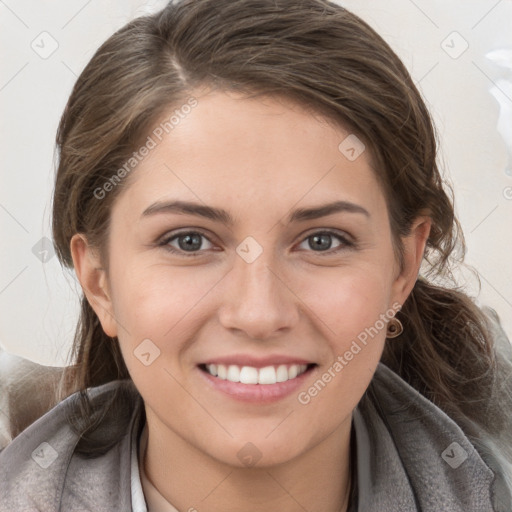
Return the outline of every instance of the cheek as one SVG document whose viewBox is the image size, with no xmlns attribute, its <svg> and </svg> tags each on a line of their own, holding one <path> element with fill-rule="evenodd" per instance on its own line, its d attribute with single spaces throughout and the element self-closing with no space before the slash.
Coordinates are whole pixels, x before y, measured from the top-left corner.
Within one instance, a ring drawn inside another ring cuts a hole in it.
<svg viewBox="0 0 512 512">
<path fill-rule="evenodd" d="M 215 286 L 219 279 L 217 273 L 193 266 L 171 269 L 162 264 L 147 263 L 143 257 L 116 267 L 112 274 L 112 292 L 115 318 L 123 328 L 118 329 L 120 342 L 128 349 L 134 350 L 143 340 L 150 339 L 163 351 L 175 353 L 180 350 L 180 343 L 183 344 L 194 334 L 191 330 L 191 325 L 201 325 L 202 304 L 205 297 Z M 168 340 L 174 341 L 171 345 Z"/>
<path fill-rule="evenodd" d="M 342 423 L 356 406 L 366 390 L 378 365 L 385 344 L 386 324 L 384 320 L 389 310 L 390 284 L 388 279 L 378 272 L 371 272 L 369 268 L 364 271 L 351 270 L 350 274 L 338 276 L 336 280 L 324 280 L 323 294 L 309 297 L 314 311 L 326 326 L 323 331 L 329 346 L 329 353 L 314 380 L 301 390 L 297 398 L 300 408 L 306 412 L 313 430 L 324 434 Z"/>
<path fill-rule="evenodd" d="M 326 336 L 331 342 L 333 348 L 342 350 L 348 341 L 355 338 L 366 329 L 372 327 L 388 309 L 392 288 L 392 278 L 388 272 L 383 272 L 378 268 L 368 266 L 354 267 L 333 271 L 332 277 L 326 276 L 316 281 L 322 285 L 315 287 L 314 293 L 309 293 L 307 301 L 310 307 L 327 326 Z M 382 322 L 379 320 L 377 327 L 382 330 Z"/>
<path fill-rule="evenodd" d="M 125 261 L 124 268 L 119 267 L 113 277 L 115 283 L 113 287 L 114 307 L 117 323 L 123 327 L 118 329 L 119 344 L 123 358 L 132 379 L 147 403 L 159 410 L 167 411 L 168 417 L 172 416 L 174 410 L 163 397 L 173 396 L 187 404 L 187 399 L 181 387 L 171 376 L 176 376 L 179 382 L 183 382 L 183 372 L 180 366 L 187 362 L 180 357 L 188 346 L 188 342 L 196 336 L 195 329 L 203 323 L 203 319 L 198 317 L 201 313 L 201 308 L 197 307 L 209 283 L 213 279 L 190 279 L 194 274 L 191 266 L 188 272 L 184 269 L 172 271 L 158 265 L 146 265 L 141 258 L 135 265 Z"/>
</svg>

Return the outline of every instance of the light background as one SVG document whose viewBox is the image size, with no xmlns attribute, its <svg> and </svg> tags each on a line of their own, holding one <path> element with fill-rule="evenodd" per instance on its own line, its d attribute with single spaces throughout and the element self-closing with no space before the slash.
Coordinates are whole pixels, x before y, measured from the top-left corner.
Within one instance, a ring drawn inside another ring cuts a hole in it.
<svg viewBox="0 0 512 512">
<path fill-rule="evenodd" d="M 7 350 L 44 364 L 63 365 L 66 361 L 77 319 L 79 288 L 73 273 L 62 270 L 45 237 L 51 239 L 50 216 L 54 169 L 54 140 L 59 119 L 76 78 L 102 42 L 133 17 L 158 10 L 165 2 L 77 0 L 43 1 L 0 0 L 0 106 L 2 113 L 1 133 L 0 204 L 0 344 Z M 384 37 L 404 61 L 421 90 L 434 116 L 441 142 L 440 158 L 447 177 L 455 189 L 456 209 L 465 231 L 468 253 L 465 261 L 479 270 L 482 287 L 480 293 L 476 282 L 466 270 L 458 276 L 479 303 L 494 308 L 500 316 L 508 336 L 512 340 L 512 174 L 512 2 L 508 0 L 389 0 L 385 2 L 365 0 L 348 0 L 339 2 L 362 17 Z"/>
</svg>

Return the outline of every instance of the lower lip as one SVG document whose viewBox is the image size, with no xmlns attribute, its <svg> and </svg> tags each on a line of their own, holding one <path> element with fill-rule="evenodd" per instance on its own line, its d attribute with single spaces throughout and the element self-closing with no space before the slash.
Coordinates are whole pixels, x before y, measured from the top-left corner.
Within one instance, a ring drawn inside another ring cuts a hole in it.
<svg viewBox="0 0 512 512">
<path fill-rule="evenodd" d="M 282 399 L 296 391 L 301 387 L 317 366 L 312 366 L 296 378 L 273 384 L 245 384 L 233 382 L 216 377 L 198 367 L 197 368 L 200 373 L 210 386 L 234 399 L 245 402 L 260 403 L 270 403 Z"/>
</svg>

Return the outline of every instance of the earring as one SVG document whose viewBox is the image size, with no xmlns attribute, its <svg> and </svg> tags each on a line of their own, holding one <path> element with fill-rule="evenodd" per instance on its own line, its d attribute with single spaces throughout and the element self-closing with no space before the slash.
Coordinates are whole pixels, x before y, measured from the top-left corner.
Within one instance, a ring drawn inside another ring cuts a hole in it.
<svg viewBox="0 0 512 512">
<path fill-rule="evenodd" d="M 404 329 L 402 324 L 400 320 L 395 317 L 394 317 L 389 320 L 387 327 L 386 337 L 391 339 L 400 336 L 403 332 Z"/>
</svg>

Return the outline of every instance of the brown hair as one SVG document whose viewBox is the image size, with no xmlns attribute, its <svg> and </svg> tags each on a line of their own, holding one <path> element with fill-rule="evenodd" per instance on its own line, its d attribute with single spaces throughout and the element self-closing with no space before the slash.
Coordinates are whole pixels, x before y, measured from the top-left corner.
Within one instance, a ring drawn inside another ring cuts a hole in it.
<svg viewBox="0 0 512 512">
<path fill-rule="evenodd" d="M 78 79 L 67 104 L 58 129 L 57 142 L 59 157 L 53 207 L 53 238 L 61 263 L 71 268 L 70 239 L 76 233 L 84 233 L 90 243 L 101 251 L 105 265 L 110 211 L 115 198 L 126 183 L 121 183 L 100 200 L 94 194 L 127 160 L 167 109 L 184 103 L 196 87 L 205 85 L 222 90 L 234 90 L 252 95 L 281 95 L 348 128 L 366 144 L 387 199 L 395 248 L 400 259 L 401 249 L 400 237 L 407 234 L 415 217 L 426 210 L 433 220 L 425 254 L 425 279 L 419 279 L 398 316 L 406 327 L 401 337 L 387 343 L 381 361 L 456 420 L 476 440 L 485 432 L 494 438 L 505 434 L 509 417 L 501 408 L 512 409 L 510 381 L 505 379 L 505 358 L 500 358 L 493 341 L 494 335 L 489 320 L 461 290 L 433 283 L 449 279 L 452 260 L 463 258 L 464 244 L 452 203 L 436 163 L 436 136 L 430 115 L 407 70 L 385 41 L 366 23 L 339 5 L 323 0 L 186 0 L 170 3 L 155 15 L 137 18 L 116 32 L 99 48 Z M 65 394 L 129 376 L 116 340 L 107 337 L 87 300 L 83 298 Z"/>
</svg>

